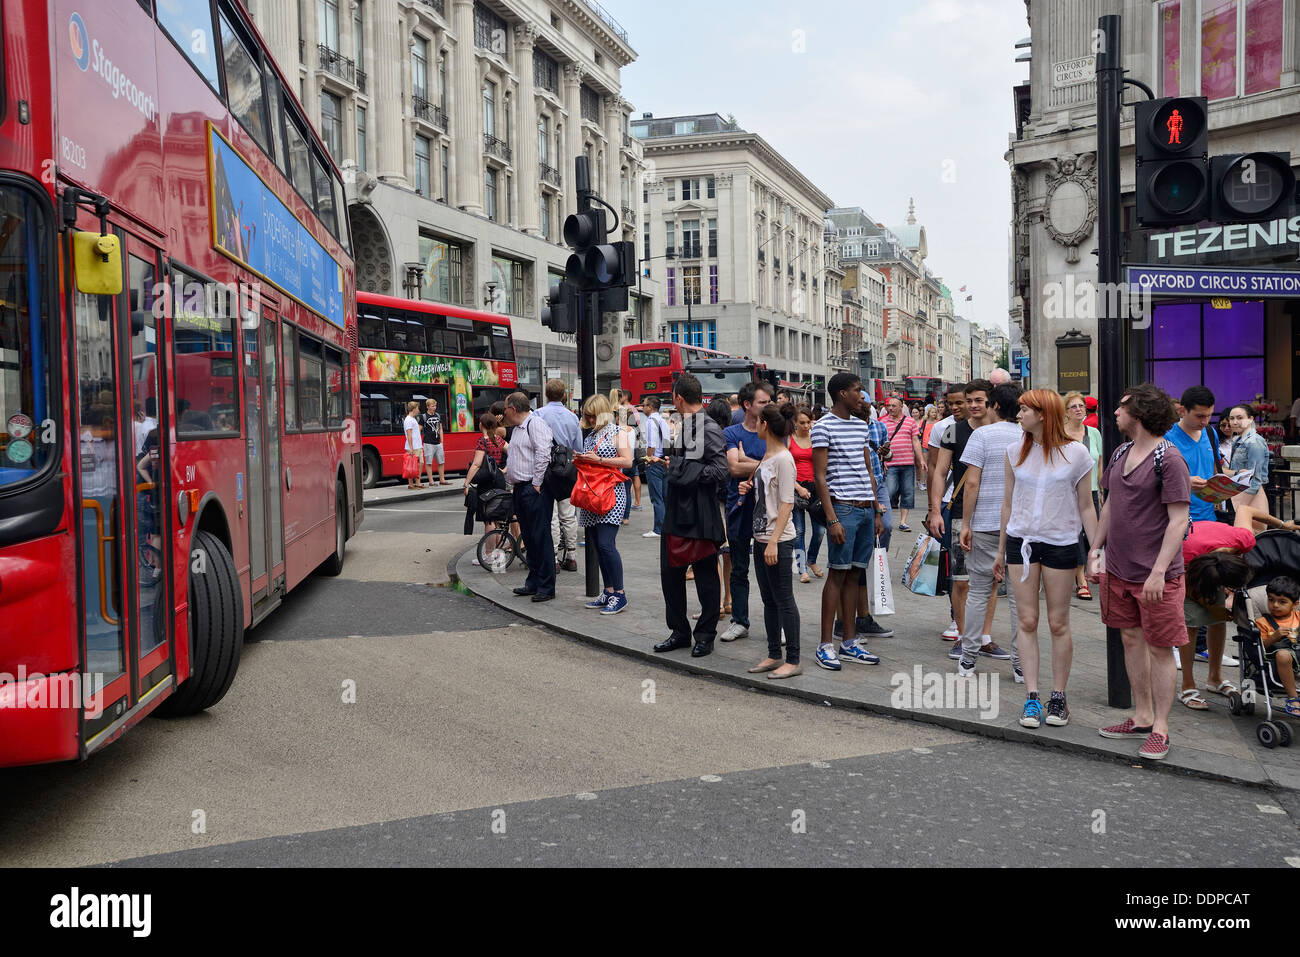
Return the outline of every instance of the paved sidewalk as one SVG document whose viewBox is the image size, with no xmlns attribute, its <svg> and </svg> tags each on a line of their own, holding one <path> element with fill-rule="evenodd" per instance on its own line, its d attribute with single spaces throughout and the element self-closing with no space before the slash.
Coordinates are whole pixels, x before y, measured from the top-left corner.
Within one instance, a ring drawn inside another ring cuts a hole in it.
<svg viewBox="0 0 1300 957">
<path fill-rule="evenodd" d="M 659 664 L 720 678 L 758 690 L 801 697 L 816 703 L 908 717 L 986 736 L 1050 746 L 1249 784 L 1300 790 L 1300 745 L 1267 751 L 1256 740 L 1255 729 L 1263 714 L 1262 706 L 1254 718 L 1230 716 L 1225 698 L 1205 692 L 1211 710 L 1194 713 L 1175 701 L 1171 718 L 1171 750 L 1164 762 L 1141 762 L 1136 753 L 1142 742 L 1102 739 L 1096 729 L 1123 719 L 1124 715 L 1105 706 L 1105 633 L 1097 601 L 1073 601 L 1074 656 L 1068 689 L 1071 717 L 1068 727 L 1028 730 L 1017 725 L 1025 690 L 1013 681 L 1010 662 L 980 658 L 975 692 L 982 688 L 984 708 L 971 699 L 965 707 L 941 708 L 923 693 L 940 676 L 955 675 L 956 663 L 946 656 L 952 645 L 939 637 L 949 622 L 947 599 L 913 596 L 897 582 L 916 535 L 895 532 L 891 555 L 896 615 L 881 620 L 896 631 L 894 637 L 872 641 L 869 648 L 883 660 L 877 667 L 845 662 L 840 673 L 819 669 L 814 659 L 819 625 L 822 579 L 794 586 L 801 617 L 803 676 L 777 683 L 745 672 L 766 655 L 761 601 L 751 573 L 750 637 L 727 644 L 716 642 L 713 654 L 701 659 L 690 658 L 688 649 L 656 656 L 651 646 L 667 637 L 658 567 L 659 541 L 640 538 L 653 521 L 647 497 L 644 511 L 634 513 L 617 540 L 624 561 L 629 607 L 616 617 L 582 609 L 586 600 L 583 571 L 559 575 L 556 601 L 536 605 L 510 591 L 523 583 L 526 571 L 518 561 L 504 574 L 492 574 L 472 565 L 473 549 L 468 547 L 454 562 L 456 575 L 467 589 L 522 616 L 582 640 Z M 1040 695 L 1051 689 L 1050 642 L 1042 612 Z M 1009 614 L 1005 600 L 1000 602 L 992 637 L 1005 648 L 1010 648 Z M 1195 675 L 1203 686 L 1207 665 L 1198 662 Z M 1238 683 L 1236 669 L 1225 669 L 1225 676 Z M 695 603 L 694 587 L 688 582 L 688 597 Z M 950 688 L 964 684 L 945 679 Z M 1292 726 L 1300 739 L 1300 721 Z"/>
<path fill-rule="evenodd" d="M 402 502 L 416 501 L 452 495 L 462 500 L 463 474 L 448 477 L 449 486 L 435 486 L 419 491 L 410 490 L 402 481 L 391 484 L 381 484 L 363 491 L 363 506 L 378 506 Z"/>
</svg>

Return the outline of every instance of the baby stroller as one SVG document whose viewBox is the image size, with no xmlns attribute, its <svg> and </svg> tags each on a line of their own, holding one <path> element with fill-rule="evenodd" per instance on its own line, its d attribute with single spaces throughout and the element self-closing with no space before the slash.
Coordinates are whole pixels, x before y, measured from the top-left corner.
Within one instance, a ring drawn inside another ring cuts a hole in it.
<svg viewBox="0 0 1300 957">
<path fill-rule="evenodd" d="M 1269 530 L 1258 535 L 1256 547 L 1244 555 L 1251 569 L 1251 578 L 1246 588 L 1236 590 L 1233 602 L 1233 618 L 1237 628 L 1233 639 L 1240 644 L 1240 692 L 1228 695 L 1231 714 L 1255 715 L 1257 702 L 1262 701 L 1266 718 L 1256 728 L 1257 738 L 1265 748 L 1290 747 L 1293 737 L 1291 726 L 1273 716 L 1271 696 L 1283 694 L 1283 690 L 1273 662 L 1266 659 L 1263 641 L 1254 620 L 1267 612 L 1266 586 L 1272 579 L 1281 575 L 1300 577 L 1300 533 L 1283 530 Z"/>
</svg>

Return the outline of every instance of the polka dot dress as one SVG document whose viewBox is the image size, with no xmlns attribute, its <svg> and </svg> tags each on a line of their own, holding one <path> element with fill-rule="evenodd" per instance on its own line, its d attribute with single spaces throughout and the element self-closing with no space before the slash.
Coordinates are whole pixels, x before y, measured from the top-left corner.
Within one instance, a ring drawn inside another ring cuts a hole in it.
<svg viewBox="0 0 1300 957">
<path fill-rule="evenodd" d="M 615 487 L 616 499 L 614 508 L 605 515 L 596 515 L 582 509 L 577 510 L 580 527 L 588 527 L 595 524 L 602 523 L 621 525 L 623 518 L 628 512 L 628 482 L 621 482 Z M 584 441 L 584 451 L 589 453 L 593 452 L 603 459 L 612 459 L 618 456 L 617 440 L 618 430 L 616 426 L 611 425 L 600 431 L 589 434 Z"/>
</svg>

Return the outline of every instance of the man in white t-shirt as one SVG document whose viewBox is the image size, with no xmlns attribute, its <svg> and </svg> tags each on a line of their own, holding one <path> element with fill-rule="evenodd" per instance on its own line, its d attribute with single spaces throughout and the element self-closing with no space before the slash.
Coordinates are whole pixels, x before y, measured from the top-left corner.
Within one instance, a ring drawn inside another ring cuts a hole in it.
<svg viewBox="0 0 1300 957">
<path fill-rule="evenodd" d="M 968 676 L 975 674 L 975 661 L 983 649 L 982 635 L 987 606 L 996 586 L 993 572 L 1002 526 L 1002 509 L 1006 484 L 1006 449 L 1023 438 L 1024 432 L 1016 421 L 1021 390 L 1010 384 L 994 387 L 986 416 L 987 424 L 972 433 L 961 456 L 961 462 L 967 466 L 963 496 L 963 519 L 959 546 L 966 550 L 969 587 L 966 599 L 958 674 Z M 1007 589 L 1013 625 L 1011 655 L 1014 675 L 1017 682 L 1023 681 L 1019 663 L 1014 591 Z"/>
</svg>

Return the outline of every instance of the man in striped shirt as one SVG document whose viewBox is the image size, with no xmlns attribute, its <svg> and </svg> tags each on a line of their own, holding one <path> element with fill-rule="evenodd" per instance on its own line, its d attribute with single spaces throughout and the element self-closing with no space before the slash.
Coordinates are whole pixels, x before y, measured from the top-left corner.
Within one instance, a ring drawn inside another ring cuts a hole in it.
<svg viewBox="0 0 1300 957">
<path fill-rule="evenodd" d="M 904 533 L 912 531 L 907 523 L 908 513 L 914 506 L 915 472 L 918 461 L 924 467 L 925 460 L 921 445 L 920 426 L 906 411 L 901 398 L 893 396 L 888 399 L 888 414 L 884 423 L 889 433 L 889 447 L 891 451 L 887 461 L 886 477 L 887 493 L 890 505 L 900 509 L 898 529 Z"/>
<path fill-rule="evenodd" d="M 827 386 L 834 405 L 831 412 L 817 420 L 811 432 L 813 464 L 817 492 L 825 513 L 829 538 L 828 575 L 823 591 L 820 644 L 815 658 L 820 666 L 829 670 L 841 670 L 840 656 L 866 664 L 879 664 L 879 659 L 859 643 L 856 636 L 857 577 L 869 566 L 877 538 L 883 531 L 883 510 L 871 459 L 871 424 L 855 416 L 862 402 L 860 378 L 850 373 L 837 373 Z M 838 611 L 844 634 L 838 657 L 833 646 L 833 626 Z"/>
</svg>

